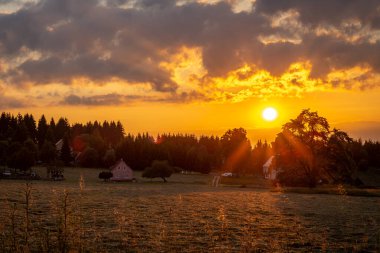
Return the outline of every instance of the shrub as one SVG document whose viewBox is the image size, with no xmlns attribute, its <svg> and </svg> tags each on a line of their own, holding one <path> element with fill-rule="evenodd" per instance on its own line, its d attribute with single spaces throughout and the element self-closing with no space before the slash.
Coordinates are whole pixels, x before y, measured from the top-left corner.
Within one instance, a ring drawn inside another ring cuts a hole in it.
<svg viewBox="0 0 380 253">
<path fill-rule="evenodd" d="M 105 181 L 109 181 L 110 179 L 113 175 L 113 173 L 108 171 L 102 171 L 104 172 L 100 172 L 99 175 L 99 179 L 103 179 Z"/>
</svg>

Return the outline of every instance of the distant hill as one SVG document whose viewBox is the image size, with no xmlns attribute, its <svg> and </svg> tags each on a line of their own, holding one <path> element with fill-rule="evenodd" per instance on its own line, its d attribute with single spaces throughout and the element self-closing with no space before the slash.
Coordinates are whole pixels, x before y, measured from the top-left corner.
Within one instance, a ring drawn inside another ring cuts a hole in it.
<svg viewBox="0 0 380 253">
<path fill-rule="evenodd" d="M 347 132 L 350 136 L 356 139 L 360 138 L 364 140 L 369 140 L 369 139 L 377 141 L 380 141 L 380 122 L 376 121 L 360 121 L 356 122 L 351 122 L 341 123 L 331 126 L 340 129 Z"/>
</svg>

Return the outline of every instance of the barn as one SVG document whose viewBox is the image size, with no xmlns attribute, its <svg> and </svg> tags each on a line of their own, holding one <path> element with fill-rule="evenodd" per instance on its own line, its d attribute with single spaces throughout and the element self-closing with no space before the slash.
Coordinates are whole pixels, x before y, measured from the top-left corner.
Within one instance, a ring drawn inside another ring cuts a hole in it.
<svg viewBox="0 0 380 253">
<path fill-rule="evenodd" d="M 110 168 L 110 172 L 111 171 L 113 175 L 110 180 L 113 181 L 131 181 L 134 179 L 133 174 L 133 170 L 122 160 L 124 159 L 120 159 L 117 163 Z"/>
</svg>

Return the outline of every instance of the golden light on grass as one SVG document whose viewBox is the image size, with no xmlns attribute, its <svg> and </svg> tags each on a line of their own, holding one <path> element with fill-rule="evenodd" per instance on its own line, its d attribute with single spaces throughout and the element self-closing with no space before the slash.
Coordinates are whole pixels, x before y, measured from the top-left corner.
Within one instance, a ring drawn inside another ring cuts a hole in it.
<svg viewBox="0 0 380 253">
<path fill-rule="evenodd" d="M 262 115 L 263 119 L 267 121 L 273 121 L 278 117 L 278 113 L 276 109 L 272 107 L 268 107 L 263 110 Z"/>
</svg>

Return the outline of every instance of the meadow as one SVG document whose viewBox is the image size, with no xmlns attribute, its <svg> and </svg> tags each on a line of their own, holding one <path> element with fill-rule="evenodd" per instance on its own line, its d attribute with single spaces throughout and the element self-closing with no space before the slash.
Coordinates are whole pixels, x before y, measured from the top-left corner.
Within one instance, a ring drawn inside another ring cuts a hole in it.
<svg viewBox="0 0 380 253">
<path fill-rule="evenodd" d="M 98 179 L 99 169 L 65 168 L 66 180 L 58 182 L 46 181 L 31 181 L 27 185 L 25 181 L 0 180 L 0 252 L 194 252 L 366 252 L 378 252 L 380 248 L 380 197 L 350 196 L 343 186 L 334 194 L 305 194 L 305 192 L 289 192 L 285 190 L 268 188 L 264 183 L 245 187 L 234 185 L 223 185 L 216 188 L 211 186 L 211 176 L 198 174 L 184 175 L 175 173 L 166 184 L 159 180 L 149 180 L 141 178 L 141 174 L 136 171 L 137 182 L 120 183 L 104 182 Z M 44 168 L 37 169 L 44 176 Z"/>
</svg>

